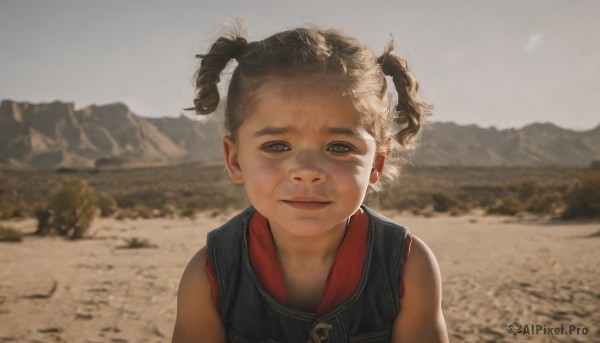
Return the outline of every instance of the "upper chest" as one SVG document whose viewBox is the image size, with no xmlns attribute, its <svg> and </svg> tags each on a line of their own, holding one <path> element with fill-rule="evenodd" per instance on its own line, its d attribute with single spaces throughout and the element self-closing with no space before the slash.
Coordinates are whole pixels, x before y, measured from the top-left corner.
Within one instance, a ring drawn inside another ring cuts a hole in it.
<svg viewBox="0 0 600 343">
<path fill-rule="evenodd" d="M 327 281 L 331 270 L 332 262 L 318 266 L 314 266 L 303 268 L 289 266 L 284 263 L 280 263 L 281 271 L 281 275 L 285 292 L 287 296 L 287 303 L 290 307 L 307 312 L 316 313 L 325 290 L 327 286 Z"/>
</svg>

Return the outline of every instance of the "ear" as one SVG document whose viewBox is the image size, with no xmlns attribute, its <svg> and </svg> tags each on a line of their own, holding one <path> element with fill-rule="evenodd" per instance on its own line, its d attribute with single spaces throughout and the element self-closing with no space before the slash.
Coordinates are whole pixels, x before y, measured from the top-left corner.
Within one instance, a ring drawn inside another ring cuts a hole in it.
<svg viewBox="0 0 600 343">
<path fill-rule="evenodd" d="M 386 162 L 386 160 L 389 154 L 389 152 L 385 151 L 377 151 L 375 157 L 372 169 L 371 169 L 369 181 L 371 185 L 377 183 L 381 176 Z"/>
<path fill-rule="evenodd" d="M 228 135 L 223 138 L 223 145 L 225 160 L 227 165 L 228 171 L 233 182 L 237 184 L 243 184 L 244 182 L 238 157 L 238 150 L 236 145 L 233 141 Z"/>
</svg>

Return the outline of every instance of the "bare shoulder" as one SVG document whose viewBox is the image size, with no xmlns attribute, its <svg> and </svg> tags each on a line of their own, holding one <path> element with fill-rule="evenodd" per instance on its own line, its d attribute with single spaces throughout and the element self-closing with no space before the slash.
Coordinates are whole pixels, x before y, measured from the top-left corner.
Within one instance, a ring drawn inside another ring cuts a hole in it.
<svg viewBox="0 0 600 343">
<path fill-rule="evenodd" d="M 224 330 L 217 310 L 212 298 L 212 287 L 210 278 L 205 270 L 206 256 L 206 247 L 202 247 L 190 260 L 184 271 L 179 285 L 177 303 L 177 315 L 172 342 L 225 342 L 225 337 Z"/>
<path fill-rule="evenodd" d="M 441 307 L 442 290 L 440 270 L 436 259 L 430 248 L 419 238 L 413 235 L 411 249 L 404 266 L 403 280 L 404 284 L 404 294 L 401 300 L 401 310 L 394 323 L 393 336 L 393 342 L 448 342 L 447 330 Z"/>
<path fill-rule="evenodd" d="M 423 287 L 435 287 L 439 285 L 439 290 L 441 293 L 441 276 L 437 260 L 429 247 L 419 237 L 412 235 L 412 241 L 411 248 L 404 267 L 404 279 L 405 283 L 419 283 Z"/>
</svg>

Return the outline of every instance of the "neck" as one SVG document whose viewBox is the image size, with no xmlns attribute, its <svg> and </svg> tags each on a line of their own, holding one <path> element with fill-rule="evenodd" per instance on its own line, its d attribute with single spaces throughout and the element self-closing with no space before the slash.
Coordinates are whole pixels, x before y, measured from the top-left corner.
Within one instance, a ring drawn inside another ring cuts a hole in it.
<svg viewBox="0 0 600 343">
<path fill-rule="evenodd" d="M 345 220 L 339 223 L 332 229 L 317 237 L 301 237 L 290 234 L 284 230 L 272 226 L 271 230 L 279 261 L 289 265 L 304 266 L 311 264 L 317 264 L 330 263 L 334 261 L 346 231 L 347 225 L 347 221 Z"/>
</svg>

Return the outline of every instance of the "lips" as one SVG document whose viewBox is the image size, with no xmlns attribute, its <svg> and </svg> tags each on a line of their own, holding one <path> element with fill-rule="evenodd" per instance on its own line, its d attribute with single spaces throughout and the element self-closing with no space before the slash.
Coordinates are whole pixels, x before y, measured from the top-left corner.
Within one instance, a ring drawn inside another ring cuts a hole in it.
<svg viewBox="0 0 600 343">
<path fill-rule="evenodd" d="M 284 200 L 282 202 L 291 207 L 300 210 L 318 210 L 323 209 L 327 207 L 333 203 L 322 198 L 314 197 L 295 197 L 290 199 Z"/>
</svg>

